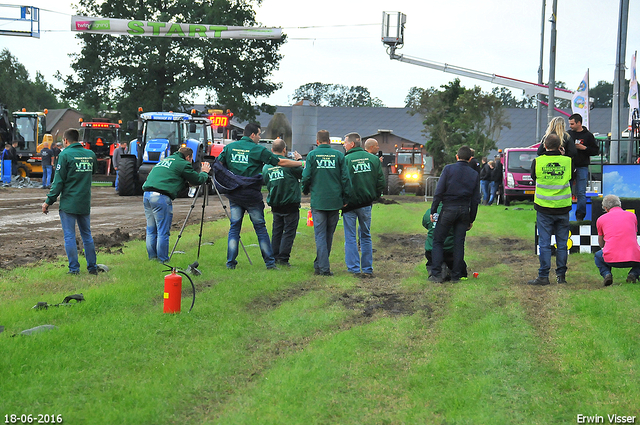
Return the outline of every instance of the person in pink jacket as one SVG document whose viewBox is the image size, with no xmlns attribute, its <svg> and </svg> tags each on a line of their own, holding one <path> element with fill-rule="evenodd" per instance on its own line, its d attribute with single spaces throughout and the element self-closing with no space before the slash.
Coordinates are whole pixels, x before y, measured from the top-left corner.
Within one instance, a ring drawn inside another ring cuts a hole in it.
<svg viewBox="0 0 640 425">
<path fill-rule="evenodd" d="M 631 268 L 626 280 L 629 283 L 635 283 L 640 275 L 640 249 L 637 238 L 638 229 L 636 214 L 621 209 L 621 202 L 617 195 L 608 195 L 603 198 L 602 207 L 606 213 L 599 217 L 596 223 L 599 245 L 602 249 L 594 254 L 594 261 L 604 279 L 604 286 L 610 286 L 613 282 L 611 271 L 612 267 L 621 268 Z"/>
</svg>

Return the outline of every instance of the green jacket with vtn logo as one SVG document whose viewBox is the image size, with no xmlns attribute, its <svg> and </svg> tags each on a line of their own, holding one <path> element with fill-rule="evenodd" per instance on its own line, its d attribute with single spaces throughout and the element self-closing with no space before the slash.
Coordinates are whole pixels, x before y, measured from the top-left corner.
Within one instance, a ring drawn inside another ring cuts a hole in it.
<svg viewBox="0 0 640 425">
<path fill-rule="evenodd" d="M 143 186 L 143 191 L 156 191 L 169 196 L 172 200 L 176 198 L 178 194 L 187 182 L 194 186 L 200 185 L 206 182 L 208 178 L 208 174 L 204 172 L 198 172 L 193 169 L 191 162 L 187 161 L 182 153 L 178 151 L 161 161 L 152 168 Z"/>
<path fill-rule="evenodd" d="M 52 205 L 60 195 L 60 205 L 59 209 L 69 214 L 86 215 L 90 214 L 91 202 L 91 191 L 92 175 L 96 172 L 97 164 L 96 156 L 94 152 L 84 148 L 80 143 L 76 142 L 66 147 L 59 155 L 55 173 L 55 177 L 46 200 L 47 205 Z"/>
<path fill-rule="evenodd" d="M 312 209 L 326 211 L 339 210 L 345 205 L 349 195 L 351 186 L 343 152 L 332 149 L 328 143 L 325 144 L 319 144 L 317 148 L 313 150 L 307 155 L 306 162 L 302 177 L 302 191 L 306 194 L 310 193 L 310 204 Z"/>
<path fill-rule="evenodd" d="M 360 147 L 354 147 L 347 152 L 345 156 L 346 164 L 350 179 L 351 185 L 350 193 L 347 199 L 347 206 L 343 208 L 343 212 L 345 212 L 370 205 L 381 196 L 385 187 L 385 178 L 382 170 L 380 158 L 366 151 Z"/>
</svg>

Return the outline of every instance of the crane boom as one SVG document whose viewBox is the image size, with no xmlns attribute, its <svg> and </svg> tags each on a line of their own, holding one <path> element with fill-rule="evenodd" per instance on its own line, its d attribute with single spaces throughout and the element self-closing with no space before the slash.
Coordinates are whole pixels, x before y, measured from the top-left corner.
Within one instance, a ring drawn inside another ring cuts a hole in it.
<svg viewBox="0 0 640 425">
<path fill-rule="evenodd" d="M 533 96 L 539 94 L 549 94 L 549 86 L 542 84 L 534 83 L 494 74 L 469 69 L 449 64 L 444 64 L 436 62 L 404 55 L 396 54 L 396 49 L 404 44 L 404 26 L 406 22 L 406 15 L 399 12 L 383 12 L 382 37 L 382 42 L 388 46 L 390 59 L 408 63 L 458 75 L 490 82 L 499 85 L 524 90 L 525 94 L 529 96 Z M 573 91 L 556 87 L 554 93 L 556 97 L 572 101 Z"/>
<path fill-rule="evenodd" d="M 462 76 L 490 82 L 497 85 L 515 88 L 524 90 L 527 96 L 533 96 L 539 94 L 548 94 L 548 86 L 543 84 L 539 84 L 511 78 L 494 74 L 469 69 L 449 64 L 444 64 L 403 55 L 398 55 L 391 51 L 390 59 L 438 70 Z M 572 91 L 555 87 L 555 93 L 556 97 L 564 99 L 571 100 L 573 95 Z"/>
</svg>

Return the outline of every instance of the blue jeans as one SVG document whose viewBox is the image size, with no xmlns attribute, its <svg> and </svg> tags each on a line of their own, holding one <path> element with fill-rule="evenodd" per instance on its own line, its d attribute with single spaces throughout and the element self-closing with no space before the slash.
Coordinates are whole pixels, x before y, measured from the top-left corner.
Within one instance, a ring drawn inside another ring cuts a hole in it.
<svg viewBox="0 0 640 425">
<path fill-rule="evenodd" d="M 316 248 L 316 257 L 314 261 L 314 268 L 317 273 L 326 273 L 330 272 L 330 265 L 329 258 L 331 251 L 333 236 L 339 220 L 339 210 L 335 210 L 327 211 L 312 209 L 312 213 L 314 226 L 314 232 Z"/>
<path fill-rule="evenodd" d="M 466 276 L 466 266 L 464 260 L 464 248 L 466 233 L 470 224 L 470 215 L 469 206 L 463 206 L 459 205 L 449 206 L 445 204 L 440 213 L 434 232 L 432 255 L 433 264 L 431 274 L 436 277 L 443 278 L 442 271 L 442 264 L 444 260 L 444 242 L 448 235 L 451 228 L 453 228 L 454 243 L 453 256 L 453 265 L 451 279 L 456 280 Z"/>
<path fill-rule="evenodd" d="M 575 169 L 576 173 L 576 195 L 577 199 L 576 212 L 576 216 L 586 216 L 586 189 L 588 178 L 588 167 L 579 167 Z"/>
<path fill-rule="evenodd" d="M 172 201 L 170 197 L 153 191 L 144 191 L 143 202 L 146 220 L 146 245 L 149 259 L 157 259 L 162 262 L 169 260 L 169 245 L 170 231 L 173 215 Z"/>
<path fill-rule="evenodd" d="M 51 184 L 52 166 L 50 165 L 43 165 L 42 168 L 43 168 L 42 187 L 49 187 Z"/>
<path fill-rule="evenodd" d="M 272 248 L 273 256 L 276 261 L 288 262 L 296 234 L 297 229 L 299 222 L 299 209 L 294 212 L 288 213 L 282 213 L 272 212 L 273 217 L 272 236 Z"/>
<path fill-rule="evenodd" d="M 116 171 L 115 188 L 116 192 L 119 191 L 119 172 L 117 169 Z"/>
<path fill-rule="evenodd" d="M 373 253 L 370 229 L 371 225 L 371 206 L 364 207 L 349 211 L 342 214 L 344 228 L 345 244 L 345 261 L 348 271 L 352 273 L 373 273 L 372 262 Z M 356 230 L 359 226 L 360 244 L 361 257 L 358 251 L 358 246 L 356 238 Z"/>
<path fill-rule="evenodd" d="M 640 262 L 628 262 L 608 263 L 604 261 L 603 255 L 603 251 L 601 250 L 594 253 L 594 258 L 595 264 L 599 270 L 602 277 L 604 277 L 608 274 L 611 274 L 611 270 L 613 267 L 618 268 L 631 268 L 629 274 L 633 274 L 636 278 L 640 276 Z"/>
<path fill-rule="evenodd" d="M 228 235 L 228 239 L 227 260 L 226 264 L 228 268 L 234 268 L 237 264 L 238 248 L 242 223 L 245 211 L 248 213 L 256 234 L 263 259 L 267 268 L 274 268 L 275 262 L 269 237 L 264 218 L 264 203 L 248 206 L 244 206 L 230 202 L 230 229 Z"/>
<path fill-rule="evenodd" d="M 482 198 L 484 202 L 488 204 L 489 203 L 491 187 L 492 185 L 490 180 L 481 180 L 481 187 L 483 198 Z"/>
<path fill-rule="evenodd" d="M 556 240 L 556 276 L 565 276 L 567 269 L 568 252 L 567 243 L 569 235 L 569 213 L 558 215 L 554 215 L 537 212 L 537 224 L 539 236 L 539 251 L 540 249 L 539 260 L 540 266 L 538 274 L 539 277 L 548 277 L 551 265 L 551 236 L 555 234 Z"/>
<path fill-rule="evenodd" d="M 88 271 L 97 271 L 95 247 L 90 228 L 90 215 L 69 214 L 59 209 L 59 214 L 63 231 L 65 249 L 68 259 L 70 272 L 79 272 L 80 268 L 77 249 L 75 227 L 77 222 L 83 244 Z"/>
<path fill-rule="evenodd" d="M 492 204 L 494 200 L 499 186 L 499 182 L 497 181 L 491 181 L 490 184 L 490 195 L 489 204 Z"/>
</svg>

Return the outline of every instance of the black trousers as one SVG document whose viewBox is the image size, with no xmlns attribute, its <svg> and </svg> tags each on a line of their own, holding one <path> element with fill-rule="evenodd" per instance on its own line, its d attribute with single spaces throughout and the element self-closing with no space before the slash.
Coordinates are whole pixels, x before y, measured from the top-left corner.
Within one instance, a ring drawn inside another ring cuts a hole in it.
<svg viewBox="0 0 640 425">
<path fill-rule="evenodd" d="M 453 251 L 444 251 L 444 262 L 451 272 L 453 268 Z M 425 250 L 425 258 L 427 259 L 426 268 L 430 277 L 432 273 L 433 264 L 432 255 L 432 251 Z M 467 266 L 465 261 L 463 270 L 462 277 L 468 277 Z M 447 277 L 451 277 L 449 272 L 449 276 L 443 276 L 444 280 L 447 280 Z"/>
<path fill-rule="evenodd" d="M 284 214 L 282 213 L 272 212 L 273 217 L 272 236 L 272 250 L 276 262 L 288 262 L 296 234 L 299 221 L 299 209 L 293 212 Z"/>
<path fill-rule="evenodd" d="M 444 260 L 444 242 L 449 233 L 450 229 L 453 229 L 454 242 L 452 274 L 451 279 L 455 280 L 465 277 L 464 248 L 466 233 L 470 223 L 470 217 L 469 206 L 448 206 L 445 204 L 441 210 L 437 224 L 435 228 L 434 233 L 432 256 L 433 263 L 432 272 L 433 276 L 443 278 L 442 273 L 442 264 Z"/>
</svg>

